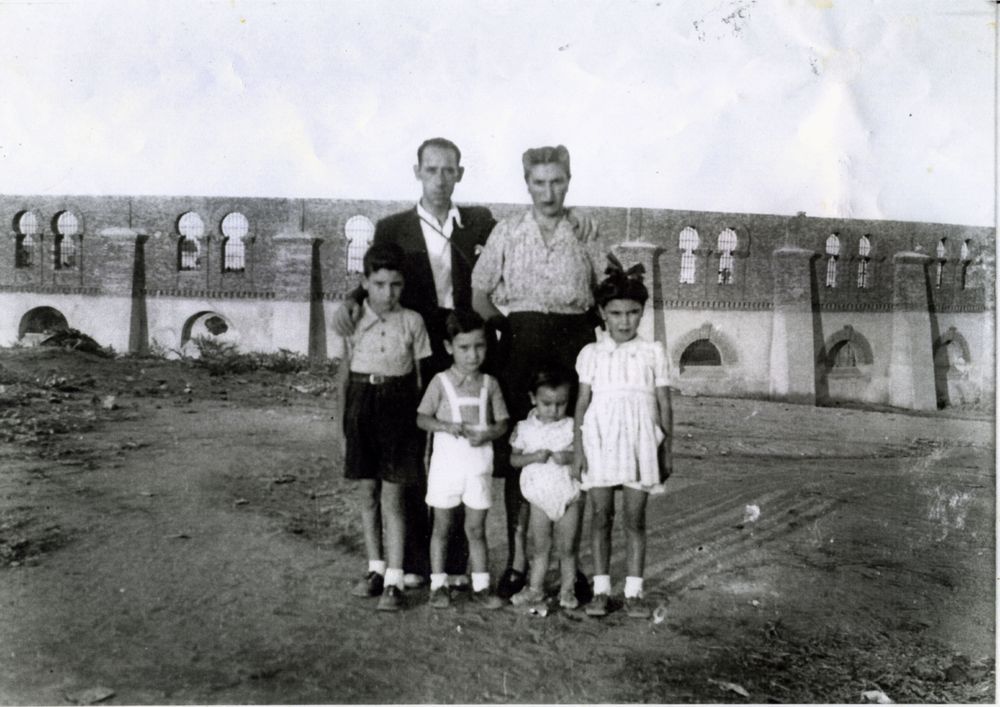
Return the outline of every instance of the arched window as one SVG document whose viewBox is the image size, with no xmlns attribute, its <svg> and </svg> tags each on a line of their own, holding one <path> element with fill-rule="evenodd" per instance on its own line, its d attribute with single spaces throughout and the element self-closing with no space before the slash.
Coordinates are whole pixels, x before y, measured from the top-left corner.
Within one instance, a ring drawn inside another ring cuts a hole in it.
<svg viewBox="0 0 1000 707">
<path fill-rule="evenodd" d="M 347 272 L 352 273 L 363 273 L 363 258 L 371 244 L 375 228 L 371 220 L 363 215 L 355 215 L 348 220 L 345 225 L 345 235 L 347 242 Z"/>
<path fill-rule="evenodd" d="M 860 236 L 858 247 L 859 260 L 857 276 L 857 287 L 860 289 L 866 289 L 870 287 L 870 255 L 871 247 L 869 238 L 866 236 Z"/>
<path fill-rule="evenodd" d="M 858 356 L 854 344 L 848 340 L 842 342 L 836 346 L 830 355 L 833 369 L 857 369 Z"/>
<path fill-rule="evenodd" d="M 691 227 L 686 227 L 681 232 L 679 238 L 679 246 L 681 250 L 681 265 L 679 282 L 683 284 L 693 284 L 695 280 L 696 263 L 695 259 L 694 250 L 699 247 L 700 240 L 697 231 Z"/>
<path fill-rule="evenodd" d="M 242 272 L 245 268 L 245 239 L 249 231 L 249 227 L 247 219 L 241 212 L 232 212 L 223 219 L 221 226 L 223 237 L 222 246 L 223 272 Z"/>
<path fill-rule="evenodd" d="M 936 265 L 935 284 L 936 288 L 940 288 L 942 286 L 944 271 L 944 267 L 947 260 L 947 256 L 946 239 L 942 238 L 938 243 L 936 247 L 936 254 L 937 260 Z"/>
<path fill-rule="evenodd" d="M 32 211 L 25 211 L 18 216 L 15 221 L 15 267 L 20 268 L 29 268 L 33 266 L 35 244 L 34 237 L 38 231 L 38 218 Z"/>
<path fill-rule="evenodd" d="M 733 280 L 734 259 L 733 252 L 736 248 L 738 242 L 736 232 L 728 228 L 722 231 L 719 235 L 717 243 L 717 248 L 720 253 L 719 259 L 718 280 L 718 284 L 732 284 Z"/>
<path fill-rule="evenodd" d="M 200 266 L 200 247 L 199 242 L 204 234 L 204 223 L 198 214 L 194 212 L 187 212 L 178 219 L 178 231 L 180 235 L 178 242 L 178 269 L 184 271 L 197 270 Z"/>
<path fill-rule="evenodd" d="M 55 269 L 68 269 L 75 268 L 78 263 L 78 252 L 77 243 L 75 238 L 79 231 L 79 223 L 77 217 L 71 211 L 63 211 L 57 217 L 55 223 L 55 232 L 53 248 L 53 265 Z"/>
<path fill-rule="evenodd" d="M 967 272 L 971 260 L 969 240 L 965 240 L 961 245 L 960 254 L 960 288 L 964 290 L 967 285 Z"/>
<path fill-rule="evenodd" d="M 708 339 L 697 339 L 685 348 L 680 358 L 680 372 L 682 373 L 692 367 L 720 367 L 722 364 L 721 355 L 717 347 Z"/>
<path fill-rule="evenodd" d="M 826 280 L 826 288 L 837 288 L 837 277 L 838 261 L 840 249 L 840 242 L 837 234 L 831 234 L 826 241 L 825 249 L 827 257 Z"/>
</svg>

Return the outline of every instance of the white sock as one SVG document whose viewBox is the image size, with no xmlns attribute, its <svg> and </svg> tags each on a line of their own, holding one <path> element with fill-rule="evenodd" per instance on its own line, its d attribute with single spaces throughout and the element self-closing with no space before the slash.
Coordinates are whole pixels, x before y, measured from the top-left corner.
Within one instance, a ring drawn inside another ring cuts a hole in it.
<svg viewBox="0 0 1000 707">
<path fill-rule="evenodd" d="M 385 572 L 384 586 L 394 586 L 403 589 L 404 586 L 403 581 L 403 570 L 400 568 L 388 568 Z"/>
<path fill-rule="evenodd" d="M 445 573 L 431 573 L 430 578 L 430 588 L 432 591 L 436 589 L 445 587 L 448 575 Z"/>
<path fill-rule="evenodd" d="M 386 562 L 383 560 L 368 560 L 368 572 L 375 572 L 380 575 L 385 575 L 386 571 Z"/>
<path fill-rule="evenodd" d="M 611 584 L 610 575 L 594 575 L 593 580 L 593 591 L 595 595 L 600 594 L 610 595 L 611 591 Z"/>
<path fill-rule="evenodd" d="M 627 576 L 625 581 L 624 594 L 625 598 L 637 598 L 642 596 L 643 584 L 643 577 Z"/>
<path fill-rule="evenodd" d="M 487 572 L 479 573 L 473 572 L 471 575 L 472 588 L 474 592 L 482 591 L 488 589 L 490 585 L 490 574 Z"/>
</svg>

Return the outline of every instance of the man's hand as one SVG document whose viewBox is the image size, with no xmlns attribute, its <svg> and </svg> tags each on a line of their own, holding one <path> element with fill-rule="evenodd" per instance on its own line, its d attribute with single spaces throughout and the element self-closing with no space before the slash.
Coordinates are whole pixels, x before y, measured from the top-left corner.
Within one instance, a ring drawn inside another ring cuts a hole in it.
<svg viewBox="0 0 1000 707">
<path fill-rule="evenodd" d="M 347 337 L 352 336 L 362 313 L 362 309 L 360 305 L 352 299 L 348 297 L 334 313 L 332 319 L 332 326 L 335 333 L 342 337 Z"/>
<path fill-rule="evenodd" d="M 587 471 L 587 464 L 585 456 L 582 451 L 576 451 L 574 454 L 573 463 L 570 470 L 570 474 L 572 478 L 578 481 L 582 481 L 582 474 Z"/>
<path fill-rule="evenodd" d="M 567 218 L 573 228 L 574 232 L 582 243 L 590 243 L 598 238 L 598 226 L 596 220 L 590 215 L 583 212 L 576 208 L 570 208 L 567 212 Z"/>
</svg>

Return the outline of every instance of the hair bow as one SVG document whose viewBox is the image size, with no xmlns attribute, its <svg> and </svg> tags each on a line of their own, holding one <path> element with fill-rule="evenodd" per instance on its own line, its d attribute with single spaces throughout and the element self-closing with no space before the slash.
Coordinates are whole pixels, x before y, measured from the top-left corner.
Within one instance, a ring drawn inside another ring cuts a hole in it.
<svg viewBox="0 0 1000 707">
<path fill-rule="evenodd" d="M 606 276 L 620 276 L 632 280 L 642 281 L 645 269 L 641 263 L 637 263 L 625 269 L 621 262 L 612 254 L 608 252 L 607 257 L 609 264 L 605 271 Z"/>
</svg>

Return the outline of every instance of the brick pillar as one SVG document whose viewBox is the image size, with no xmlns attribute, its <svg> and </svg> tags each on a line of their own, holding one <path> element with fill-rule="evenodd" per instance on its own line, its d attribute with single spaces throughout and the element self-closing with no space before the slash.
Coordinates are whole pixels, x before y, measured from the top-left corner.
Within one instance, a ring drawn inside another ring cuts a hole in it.
<svg viewBox="0 0 1000 707">
<path fill-rule="evenodd" d="M 770 395 L 798 402 L 816 404 L 816 388 L 814 339 L 811 283 L 811 267 L 812 251 L 792 246 L 783 246 L 772 253 L 773 291 L 773 309 L 769 377 Z"/>
<path fill-rule="evenodd" d="M 927 267 L 932 259 L 925 254 L 914 252 L 900 252 L 893 255 L 894 279 L 893 285 L 890 374 L 890 404 L 897 407 L 919 410 L 933 410 L 937 409 L 934 373 L 932 325 L 928 297 L 928 278 Z"/>
<path fill-rule="evenodd" d="M 650 294 L 650 298 L 646 305 L 643 317 L 639 325 L 638 336 L 643 339 L 649 341 L 659 340 L 666 346 L 663 324 L 657 326 L 658 313 L 655 306 L 657 302 L 661 300 L 661 283 L 656 270 L 656 254 L 658 249 L 654 244 L 644 241 L 626 241 L 613 246 L 613 252 L 626 269 L 635 264 L 641 263 L 645 271 L 643 280 Z"/>
<path fill-rule="evenodd" d="M 983 250 L 980 257 L 985 274 L 984 281 L 984 310 L 982 314 L 982 342 L 983 360 L 978 364 L 981 372 L 979 390 L 979 399 L 984 402 L 995 400 L 997 366 L 996 353 L 996 265 L 996 251 L 988 248 Z"/>
<path fill-rule="evenodd" d="M 273 333 L 272 340 L 275 348 L 283 348 L 302 353 L 314 353 L 310 344 L 314 338 L 311 331 L 311 315 L 314 244 L 315 238 L 307 233 L 298 231 L 280 233 L 274 237 L 272 242 L 275 268 L 274 283 L 275 301 L 273 313 Z"/>
<path fill-rule="evenodd" d="M 94 280 L 100 284 L 103 302 L 99 312 L 95 311 L 91 317 L 82 317 L 79 325 L 70 323 L 96 339 L 99 343 L 109 345 L 118 351 L 127 351 L 131 353 L 144 353 L 148 346 L 148 326 L 145 297 L 145 265 L 144 250 L 145 236 L 130 228 L 112 227 L 101 230 L 95 237 L 89 239 L 88 262 Z"/>
</svg>

